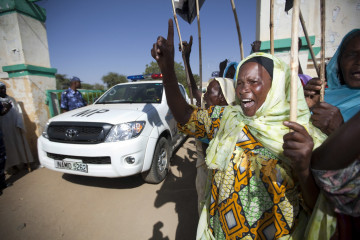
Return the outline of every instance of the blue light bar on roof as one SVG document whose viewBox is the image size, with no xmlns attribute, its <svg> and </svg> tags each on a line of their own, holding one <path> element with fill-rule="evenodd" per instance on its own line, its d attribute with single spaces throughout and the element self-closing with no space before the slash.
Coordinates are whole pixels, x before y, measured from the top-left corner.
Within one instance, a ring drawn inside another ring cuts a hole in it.
<svg viewBox="0 0 360 240">
<path fill-rule="evenodd" d="M 126 78 L 133 81 L 140 80 L 144 79 L 144 76 L 142 75 L 130 75 L 132 76 L 129 76 Z"/>
<path fill-rule="evenodd" d="M 144 77 L 144 79 L 152 79 L 151 74 L 147 74 L 143 75 Z"/>
<path fill-rule="evenodd" d="M 162 79 L 162 74 L 160 73 L 158 74 L 149 74 L 139 75 L 135 75 L 127 76 L 127 80 L 128 79 L 132 81 L 142 80 L 147 79 Z"/>
</svg>

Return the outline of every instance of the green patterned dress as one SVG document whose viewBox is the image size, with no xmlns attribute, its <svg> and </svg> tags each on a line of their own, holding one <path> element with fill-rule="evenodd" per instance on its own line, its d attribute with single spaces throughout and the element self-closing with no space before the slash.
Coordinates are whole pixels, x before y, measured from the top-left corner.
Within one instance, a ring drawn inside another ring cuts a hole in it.
<svg viewBox="0 0 360 240">
<path fill-rule="evenodd" d="M 294 181 L 290 168 L 269 151 L 252 135 L 246 125 L 240 133 L 230 161 L 225 171 L 214 170 L 209 185 L 207 211 L 209 211 L 207 223 L 213 239 L 277 239 L 289 235 L 293 230 L 300 212 L 300 191 Z M 201 139 L 212 139 L 218 130 L 224 107 L 216 106 L 207 110 L 195 109 L 188 123 L 182 126 L 178 125 L 181 131 Z M 239 155 L 240 147 L 243 151 Z M 203 224 L 200 220 L 199 225 Z"/>
</svg>

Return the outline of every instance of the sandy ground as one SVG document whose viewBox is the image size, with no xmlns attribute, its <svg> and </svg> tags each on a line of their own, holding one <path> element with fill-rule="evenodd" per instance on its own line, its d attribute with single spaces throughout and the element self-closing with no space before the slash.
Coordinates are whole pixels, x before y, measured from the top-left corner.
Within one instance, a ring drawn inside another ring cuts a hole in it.
<svg viewBox="0 0 360 240">
<path fill-rule="evenodd" d="M 94 239 L 155 240 L 188 240 L 195 239 L 198 218 L 197 203 L 197 196 L 195 186 L 195 170 L 196 153 L 193 139 L 188 139 L 172 159 L 170 172 L 165 181 L 157 185 L 147 184 L 143 182 L 140 176 L 113 179 L 88 177 L 59 173 L 44 168 L 40 168 L 29 173 L 22 172 L 9 178 L 14 185 L 6 189 L 0 199 L 0 239 L 4 240 L 31 239 L 41 240 L 66 239 L 72 240 L 83 239 L 90 240 Z"/>
</svg>

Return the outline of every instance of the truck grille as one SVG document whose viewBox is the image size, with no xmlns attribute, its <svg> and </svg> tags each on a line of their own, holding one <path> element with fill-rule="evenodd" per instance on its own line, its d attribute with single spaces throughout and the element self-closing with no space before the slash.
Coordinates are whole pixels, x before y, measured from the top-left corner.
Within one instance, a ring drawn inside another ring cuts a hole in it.
<svg viewBox="0 0 360 240">
<path fill-rule="evenodd" d="M 110 130 L 113 125 L 105 123 L 76 122 L 51 122 L 48 128 L 48 135 L 50 141 L 66 143 L 79 144 L 94 144 L 104 142 L 105 139 Z"/>
<path fill-rule="evenodd" d="M 82 160 L 83 163 L 90 164 L 111 164 L 111 158 L 107 156 L 95 157 L 74 156 L 65 155 L 50 153 L 47 152 L 47 156 L 52 159 L 57 160 L 63 160 L 67 158 L 71 159 L 75 159 Z"/>
</svg>

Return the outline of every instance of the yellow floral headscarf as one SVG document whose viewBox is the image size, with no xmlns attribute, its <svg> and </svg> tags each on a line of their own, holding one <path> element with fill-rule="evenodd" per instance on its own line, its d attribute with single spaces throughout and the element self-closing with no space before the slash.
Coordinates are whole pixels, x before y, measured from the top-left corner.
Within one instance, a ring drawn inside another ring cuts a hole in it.
<svg viewBox="0 0 360 240">
<path fill-rule="evenodd" d="M 209 168 L 222 170 L 226 169 L 229 162 L 239 135 L 246 124 L 253 136 L 266 148 L 286 163 L 289 164 L 289 160 L 283 155 L 283 136 L 290 131 L 282 123 L 289 120 L 290 106 L 290 71 L 288 65 L 276 57 L 272 55 L 264 53 L 254 53 L 246 58 L 238 65 L 236 73 L 236 79 L 237 79 L 239 71 L 243 63 L 249 59 L 259 56 L 265 57 L 273 60 L 274 65 L 273 72 L 272 85 L 264 103 L 257 111 L 254 116 L 249 117 L 245 115 L 239 105 L 226 107 L 220 125 L 219 131 L 208 147 L 207 152 L 206 162 Z M 310 112 L 305 99 L 302 86 L 300 80 L 298 80 L 298 99 L 297 122 L 305 127 L 314 140 L 314 148 L 318 147 L 325 139 L 326 135 L 310 123 Z"/>
</svg>

